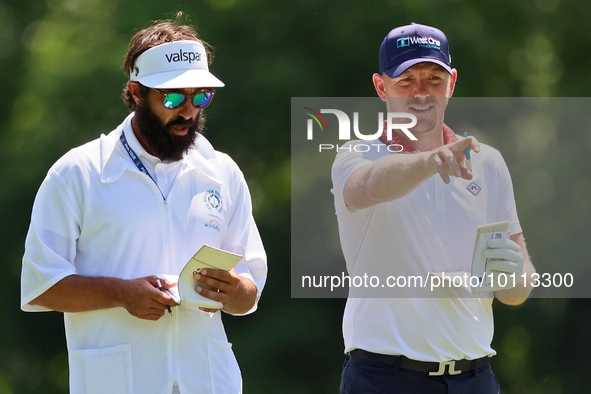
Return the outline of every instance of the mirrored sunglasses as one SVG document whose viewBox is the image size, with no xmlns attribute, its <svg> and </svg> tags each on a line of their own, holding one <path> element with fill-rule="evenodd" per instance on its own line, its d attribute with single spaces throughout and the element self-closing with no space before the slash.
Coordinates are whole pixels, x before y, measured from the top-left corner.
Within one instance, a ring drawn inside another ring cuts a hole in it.
<svg viewBox="0 0 591 394">
<path fill-rule="evenodd" d="M 164 107 L 171 109 L 177 108 L 183 105 L 189 97 L 194 106 L 201 109 L 206 108 L 210 104 L 215 93 L 215 89 L 209 88 L 197 91 L 189 95 L 173 92 L 175 93 L 168 93 L 152 88 L 148 88 L 164 96 Z"/>
</svg>

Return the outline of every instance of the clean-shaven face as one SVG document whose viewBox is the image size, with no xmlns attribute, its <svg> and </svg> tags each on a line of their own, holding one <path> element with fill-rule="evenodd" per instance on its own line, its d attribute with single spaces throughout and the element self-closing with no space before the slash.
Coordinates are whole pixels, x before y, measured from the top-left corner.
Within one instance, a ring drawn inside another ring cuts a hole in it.
<svg viewBox="0 0 591 394">
<path fill-rule="evenodd" d="M 383 92 L 385 96 L 381 98 L 386 101 L 388 112 L 400 112 L 411 113 L 417 117 L 417 125 L 410 130 L 416 135 L 432 130 L 443 122 L 444 112 L 455 85 L 455 69 L 452 76 L 443 68 L 437 64 L 424 62 L 413 66 L 396 78 L 390 78 L 384 73 L 381 77 L 383 85 Z M 401 123 L 406 122 L 401 119 Z"/>
</svg>

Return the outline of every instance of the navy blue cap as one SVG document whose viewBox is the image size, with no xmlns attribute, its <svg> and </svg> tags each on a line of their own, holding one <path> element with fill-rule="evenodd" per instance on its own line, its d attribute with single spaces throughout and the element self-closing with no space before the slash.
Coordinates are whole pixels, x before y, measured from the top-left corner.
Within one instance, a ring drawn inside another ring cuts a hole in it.
<svg viewBox="0 0 591 394">
<path fill-rule="evenodd" d="M 443 32 L 433 27 L 413 23 L 410 25 L 398 27 L 390 31 L 381 44 L 379 56 L 379 66 L 380 74 L 386 73 L 389 77 L 394 78 L 399 76 L 405 71 L 416 64 L 424 62 L 429 62 L 437 64 L 444 68 L 448 73 L 452 74 L 451 67 L 451 56 L 449 52 L 449 44 L 447 38 Z"/>
</svg>

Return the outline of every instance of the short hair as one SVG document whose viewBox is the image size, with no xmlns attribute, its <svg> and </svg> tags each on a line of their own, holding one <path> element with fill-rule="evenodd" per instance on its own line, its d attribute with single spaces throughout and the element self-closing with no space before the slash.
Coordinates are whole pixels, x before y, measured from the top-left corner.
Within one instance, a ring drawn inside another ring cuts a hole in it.
<svg viewBox="0 0 591 394">
<path fill-rule="evenodd" d="M 151 26 L 140 31 L 133 36 L 129 44 L 124 63 L 123 68 L 128 78 L 138 57 L 144 52 L 149 49 L 165 43 L 183 40 L 191 40 L 196 41 L 202 44 L 206 51 L 209 65 L 213 59 L 213 48 L 207 43 L 200 39 L 195 29 L 189 25 L 183 24 L 184 15 L 182 11 L 179 11 L 174 20 L 169 20 L 155 21 Z M 122 98 L 130 111 L 135 111 L 137 106 L 126 84 L 123 91 Z M 148 92 L 148 88 L 140 84 L 140 95 L 145 98 Z"/>
</svg>

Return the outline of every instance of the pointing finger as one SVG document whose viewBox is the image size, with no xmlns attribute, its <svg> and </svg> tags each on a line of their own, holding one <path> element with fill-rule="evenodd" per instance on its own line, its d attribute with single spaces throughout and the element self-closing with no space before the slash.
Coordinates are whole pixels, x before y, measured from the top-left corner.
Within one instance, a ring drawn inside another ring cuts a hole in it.
<svg viewBox="0 0 591 394">
<path fill-rule="evenodd" d="M 441 158 L 438 154 L 433 155 L 433 160 L 435 164 L 437 172 L 438 172 L 444 182 L 444 183 L 448 184 L 450 183 L 450 179 L 448 173 L 447 174 L 447 169 Z"/>
</svg>

